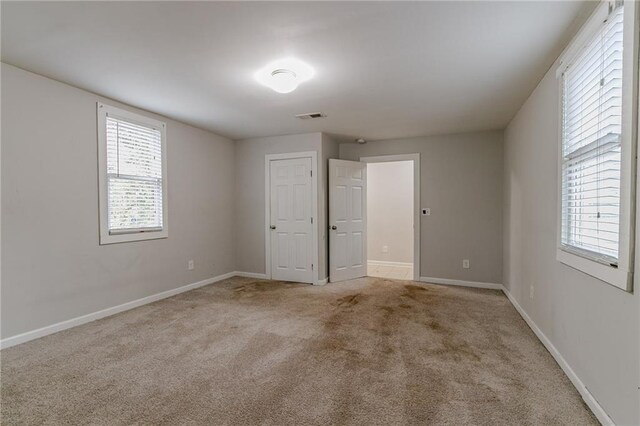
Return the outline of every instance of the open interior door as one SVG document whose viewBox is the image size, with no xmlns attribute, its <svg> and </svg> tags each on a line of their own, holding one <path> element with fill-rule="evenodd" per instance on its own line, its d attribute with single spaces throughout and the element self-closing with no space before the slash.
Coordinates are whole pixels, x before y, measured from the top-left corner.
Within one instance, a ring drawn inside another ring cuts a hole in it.
<svg viewBox="0 0 640 426">
<path fill-rule="evenodd" d="M 341 281 L 366 276 L 367 272 L 366 203 L 366 163 L 333 159 L 329 159 L 329 273 L 331 282 Z"/>
</svg>

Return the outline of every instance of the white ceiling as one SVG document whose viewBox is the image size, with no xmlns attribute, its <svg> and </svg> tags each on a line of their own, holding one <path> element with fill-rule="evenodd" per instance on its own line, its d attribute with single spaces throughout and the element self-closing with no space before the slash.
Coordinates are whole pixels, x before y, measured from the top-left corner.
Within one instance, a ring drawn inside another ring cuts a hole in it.
<svg viewBox="0 0 640 426">
<path fill-rule="evenodd" d="M 250 137 L 321 131 L 349 138 L 381 139 L 504 128 L 561 50 L 571 24 L 584 6 L 584 2 L 218 2 L 2 2 L 2 61 L 236 139 Z M 290 55 L 313 65 L 317 75 L 290 94 L 280 95 L 254 81 L 252 73 L 271 61 Z M 327 114 L 327 118 L 301 121 L 293 115 L 317 111 Z"/>
</svg>

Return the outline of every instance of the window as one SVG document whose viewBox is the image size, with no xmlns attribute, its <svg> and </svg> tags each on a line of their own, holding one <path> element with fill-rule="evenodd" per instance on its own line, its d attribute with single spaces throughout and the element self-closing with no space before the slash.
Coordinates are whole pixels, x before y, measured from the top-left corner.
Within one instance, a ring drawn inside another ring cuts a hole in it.
<svg viewBox="0 0 640 426">
<path fill-rule="evenodd" d="M 607 263 L 618 264 L 620 200 L 621 144 L 622 53 L 623 47 L 623 7 L 618 7 L 590 43 L 563 75 L 563 168 L 562 207 L 563 211 L 562 244 L 583 251 L 589 256 Z"/>
<path fill-rule="evenodd" d="M 100 243 L 105 244 L 167 237 L 166 180 L 166 156 L 165 123 L 123 110 L 99 103 L 98 108 L 99 171 L 100 193 Z"/>
<path fill-rule="evenodd" d="M 602 3 L 596 11 L 562 60 L 561 71 L 561 93 L 562 107 L 561 128 L 560 177 L 559 260 L 611 284 L 630 291 L 632 243 L 633 184 L 635 151 L 633 140 L 635 134 L 636 96 L 634 64 L 634 4 L 618 2 Z"/>
</svg>

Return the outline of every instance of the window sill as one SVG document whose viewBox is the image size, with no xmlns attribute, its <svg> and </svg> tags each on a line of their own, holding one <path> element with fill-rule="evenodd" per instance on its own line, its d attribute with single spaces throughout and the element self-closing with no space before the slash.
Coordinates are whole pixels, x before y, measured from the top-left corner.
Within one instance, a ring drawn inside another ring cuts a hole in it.
<svg viewBox="0 0 640 426">
<path fill-rule="evenodd" d="M 589 275 L 615 287 L 625 291 L 629 291 L 631 279 L 631 275 L 626 268 L 615 268 L 578 255 L 568 251 L 558 248 L 556 259 L 560 262 L 570 267 Z"/>
<path fill-rule="evenodd" d="M 159 231 L 134 232 L 130 233 L 112 234 L 100 234 L 100 245 L 103 245 L 119 243 L 139 241 L 158 239 L 168 238 L 168 229 L 164 229 Z"/>
</svg>

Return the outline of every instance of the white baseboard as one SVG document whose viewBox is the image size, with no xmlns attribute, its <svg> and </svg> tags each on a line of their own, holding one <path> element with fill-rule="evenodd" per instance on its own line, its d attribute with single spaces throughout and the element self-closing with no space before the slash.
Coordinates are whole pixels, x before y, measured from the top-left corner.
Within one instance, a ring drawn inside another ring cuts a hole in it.
<svg viewBox="0 0 640 426">
<path fill-rule="evenodd" d="M 468 281 L 460 280 L 439 278 L 425 277 L 420 277 L 419 281 L 428 283 L 437 284 L 458 286 L 480 288 L 489 289 L 502 290 L 503 288 L 502 284 L 481 282 Z"/>
<path fill-rule="evenodd" d="M 328 278 L 323 279 L 319 280 L 313 285 L 317 285 L 320 286 L 324 285 L 328 283 Z"/>
<path fill-rule="evenodd" d="M 263 273 L 244 272 L 240 271 L 235 271 L 234 274 L 235 276 L 251 278 L 262 279 L 267 279 L 267 275 Z"/>
<path fill-rule="evenodd" d="M 13 336 L 0 340 L 0 349 L 4 349 L 42 337 L 77 326 L 122 312 L 166 298 L 220 281 L 235 276 L 237 272 L 231 272 L 179 287 L 118 305 L 95 312 L 30 331 Z"/>
<path fill-rule="evenodd" d="M 602 425 L 609 426 L 615 426 L 615 424 L 602 407 L 588 390 L 584 384 L 570 366 L 560 353 L 546 336 L 524 310 L 506 288 L 501 288 L 514 307 L 554 358 L 564 372 L 581 395 L 583 399 Z"/>
<path fill-rule="evenodd" d="M 385 266 L 404 267 L 413 267 L 413 263 L 386 261 L 372 260 L 368 260 L 367 262 L 367 266 Z"/>
</svg>

